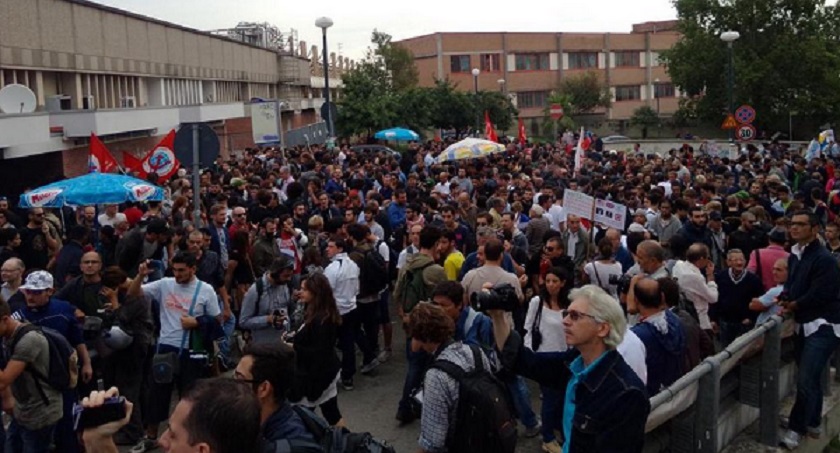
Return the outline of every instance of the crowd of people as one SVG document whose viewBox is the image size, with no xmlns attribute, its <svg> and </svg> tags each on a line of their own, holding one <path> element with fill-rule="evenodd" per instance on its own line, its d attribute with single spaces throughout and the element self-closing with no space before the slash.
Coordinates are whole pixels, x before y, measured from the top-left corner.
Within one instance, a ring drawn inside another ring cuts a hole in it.
<svg viewBox="0 0 840 453">
<path fill-rule="evenodd" d="M 797 393 L 782 442 L 794 449 L 804 435 L 819 436 L 822 393 L 819 376 L 840 342 L 840 185 L 831 156 L 807 156 L 778 143 L 744 147 L 723 158 L 686 145 L 665 155 L 608 151 L 596 136 L 576 172 L 573 155 L 562 142 L 525 148 L 511 144 L 507 152 L 471 160 L 439 162 L 443 143 L 414 143 L 400 155 L 352 151 L 349 147 L 246 150 L 202 170 L 197 187 L 183 168 L 169 181 L 152 180 L 166 189 L 165 201 L 113 205 L 18 209 L 11 198 L 0 197 L 0 334 L 6 343 L 0 386 L 3 408 L 12 418 L 2 452 L 115 451 L 116 445 L 131 445 L 133 453 L 204 443 L 213 452 L 275 451 L 276 442 L 291 441 L 316 449 L 320 440 L 307 422 L 317 409 L 327 426 L 344 427 L 339 393 L 353 390 L 357 373 L 376 379 L 375 369 L 398 353 L 407 356 L 404 383 L 395 418 L 401 426 L 420 420 L 419 449 L 426 452 L 458 451 L 471 436 L 460 414 L 480 392 L 463 395 L 467 372 L 489 373 L 482 384 L 499 390 L 510 407 L 492 407 L 489 413 L 515 416 L 520 436 L 541 437 L 544 452 L 641 451 L 650 397 L 663 390 L 703 360 L 774 315 L 791 313 L 797 323 Z M 576 191 L 627 206 L 625 228 L 608 228 L 564 209 L 564 191 Z M 118 393 L 128 400 L 126 419 L 78 434 L 73 425 L 73 403 L 95 408 Z M 67 342 L 79 384 L 55 384 L 56 348 Z M 498 451 L 507 451 L 508 428 L 488 425 Z M 525 378 L 538 382 L 542 406 L 536 411 Z M 395 344 L 394 328 L 405 330 L 406 344 Z M 181 398 L 170 414 L 173 391 Z M 199 216 L 192 212 L 194 199 L 199 199 Z"/>
</svg>

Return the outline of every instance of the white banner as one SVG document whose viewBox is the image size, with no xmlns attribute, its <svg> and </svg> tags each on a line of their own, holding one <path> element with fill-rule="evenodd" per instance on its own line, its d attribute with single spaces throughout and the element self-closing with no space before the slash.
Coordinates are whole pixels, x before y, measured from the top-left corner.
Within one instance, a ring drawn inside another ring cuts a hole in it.
<svg viewBox="0 0 840 453">
<path fill-rule="evenodd" d="M 569 214 L 592 220 L 592 212 L 594 205 L 594 198 L 581 192 L 570 190 L 564 190 L 563 207 L 568 217 Z"/>
<path fill-rule="evenodd" d="M 608 227 L 617 229 L 620 231 L 624 231 L 626 223 L 627 208 L 624 205 L 601 199 L 596 199 L 594 221 L 605 225 Z"/>
<path fill-rule="evenodd" d="M 251 104 L 252 133 L 255 144 L 259 145 L 280 144 L 278 113 L 278 101 L 265 101 Z"/>
</svg>

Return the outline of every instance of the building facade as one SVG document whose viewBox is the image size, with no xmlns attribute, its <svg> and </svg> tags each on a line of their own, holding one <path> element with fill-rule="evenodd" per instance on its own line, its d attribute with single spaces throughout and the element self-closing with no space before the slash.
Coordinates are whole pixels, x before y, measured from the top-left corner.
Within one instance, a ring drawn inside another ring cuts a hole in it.
<svg viewBox="0 0 840 453">
<path fill-rule="evenodd" d="M 284 99 L 283 130 L 288 130 L 320 120 L 321 91 L 312 83 L 324 85 L 317 47 L 310 53 L 305 43 L 292 43 L 283 50 L 214 35 L 83 0 L 1 0 L 0 5 L 0 88 L 14 83 L 26 86 L 35 94 L 37 107 L 33 113 L 0 112 L 0 194 L 11 195 L 27 187 L 86 172 L 89 136 L 92 132 L 101 137 L 120 162 L 123 150 L 142 157 L 160 138 L 183 123 L 206 122 L 219 134 L 223 154 L 252 145 L 248 104 L 252 98 Z M 333 58 L 330 75 L 335 97 L 340 90 L 340 73 L 351 66 L 351 61 Z"/>
<path fill-rule="evenodd" d="M 463 90 L 473 90 L 474 84 L 473 69 L 479 69 L 477 83 L 480 90 L 498 90 L 508 94 L 533 132 L 537 132 L 543 119 L 550 95 L 564 79 L 593 71 L 609 86 L 613 101 L 611 107 L 593 112 L 604 120 L 616 123 L 627 122 L 636 108 L 646 105 L 658 110 L 661 116 L 670 116 L 677 110 L 680 93 L 671 82 L 665 68 L 659 61 L 659 53 L 673 46 L 680 37 L 674 30 L 676 22 L 652 22 L 634 25 L 631 33 L 566 33 L 560 32 L 530 33 L 499 32 L 493 33 L 435 33 L 398 42 L 413 52 L 421 86 L 432 86 L 435 80 L 447 78 Z"/>
</svg>

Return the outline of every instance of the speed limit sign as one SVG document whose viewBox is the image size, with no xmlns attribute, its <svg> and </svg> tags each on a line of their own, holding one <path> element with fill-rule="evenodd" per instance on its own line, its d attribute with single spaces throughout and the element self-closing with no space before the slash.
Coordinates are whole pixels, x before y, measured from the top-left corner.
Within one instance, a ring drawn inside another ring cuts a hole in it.
<svg viewBox="0 0 840 453">
<path fill-rule="evenodd" d="M 736 136 L 739 141 L 749 141 L 753 140 L 756 136 L 756 130 L 754 126 L 747 124 L 741 124 L 736 131 Z"/>
</svg>

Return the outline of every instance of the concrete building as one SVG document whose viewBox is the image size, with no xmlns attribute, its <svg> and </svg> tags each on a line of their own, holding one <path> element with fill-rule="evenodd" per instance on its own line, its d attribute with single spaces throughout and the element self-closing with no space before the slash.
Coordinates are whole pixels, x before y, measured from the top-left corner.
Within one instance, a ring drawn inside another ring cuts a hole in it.
<svg viewBox="0 0 840 453">
<path fill-rule="evenodd" d="M 0 0 L 0 87 L 19 83 L 33 90 L 37 100 L 37 111 L 28 114 L 0 113 L 0 195 L 14 195 L 24 188 L 80 174 L 87 170 L 87 145 L 92 131 L 100 136 L 120 162 L 123 150 L 142 157 L 163 135 L 185 122 L 207 122 L 218 132 L 224 153 L 252 145 L 248 102 L 253 98 L 284 99 L 283 130 L 290 130 L 319 120 L 322 101 L 323 74 L 316 46 L 311 54 L 304 43 L 291 43 L 280 50 L 214 35 L 83 0 Z M 353 64 L 349 60 L 332 58 L 331 86 L 338 97 L 341 72 Z"/>
<path fill-rule="evenodd" d="M 631 33 L 568 33 L 560 32 L 528 33 L 499 32 L 489 33 L 437 33 L 403 40 L 398 42 L 413 52 L 421 86 L 432 86 L 436 79 L 449 79 L 463 90 L 473 90 L 474 84 L 472 69 L 479 68 L 478 84 L 480 90 L 497 90 L 508 93 L 533 134 L 538 134 L 549 96 L 565 78 L 577 76 L 594 70 L 610 88 L 613 99 L 611 108 L 594 112 L 597 116 L 616 125 L 619 130 L 640 106 L 647 105 L 659 110 L 662 116 L 671 116 L 678 107 L 679 92 L 671 82 L 665 68 L 658 60 L 659 53 L 673 46 L 680 37 L 675 30 L 676 21 L 636 24 Z"/>
</svg>

